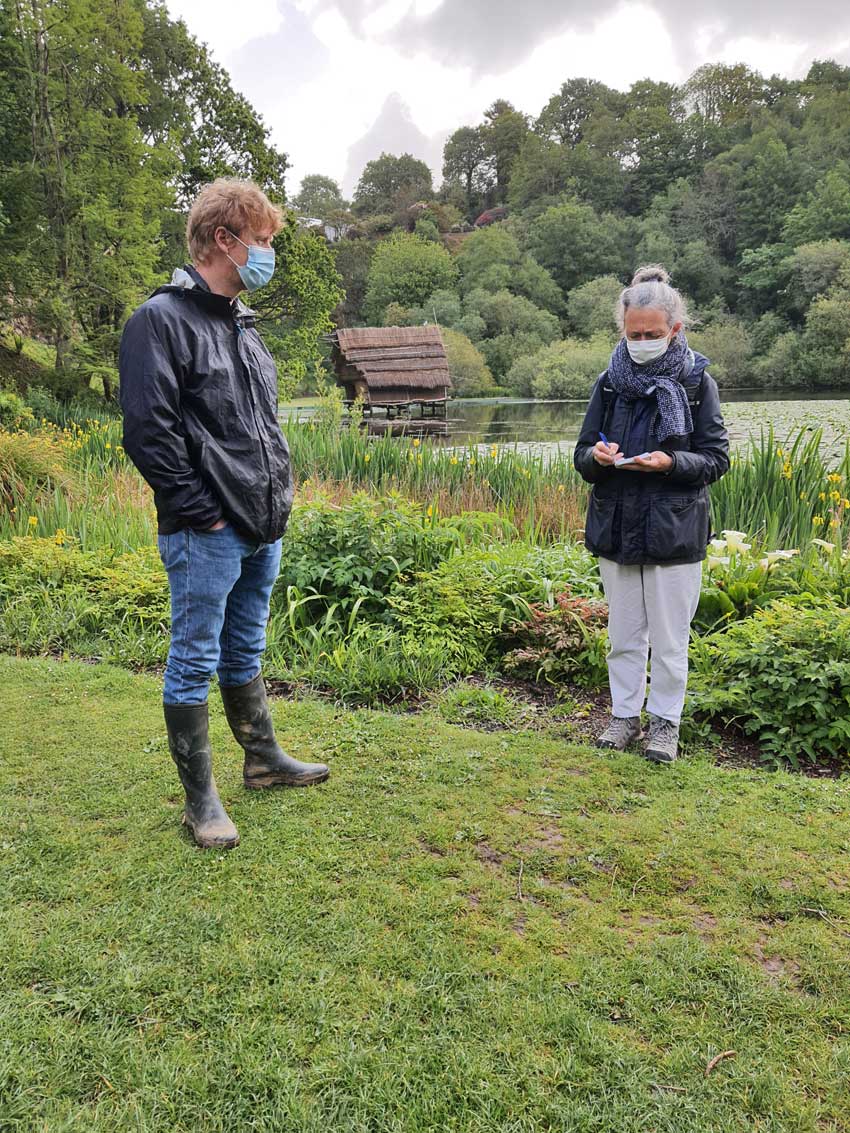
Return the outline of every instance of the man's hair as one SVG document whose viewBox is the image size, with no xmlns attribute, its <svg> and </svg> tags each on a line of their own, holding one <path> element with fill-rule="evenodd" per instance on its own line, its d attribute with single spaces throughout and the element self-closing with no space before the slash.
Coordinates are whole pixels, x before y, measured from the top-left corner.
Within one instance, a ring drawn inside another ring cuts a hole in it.
<svg viewBox="0 0 850 1133">
<path fill-rule="evenodd" d="M 271 228 L 276 234 L 283 226 L 283 210 L 271 202 L 263 191 L 253 181 L 223 176 L 204 186 L 192 204 L 187 220 L 186 237 L 191 260 L 203 264 L 215 246 L 214 232 L 222 225 L 239 238 L 247 227 L 259 231 Z"/>
</svg>

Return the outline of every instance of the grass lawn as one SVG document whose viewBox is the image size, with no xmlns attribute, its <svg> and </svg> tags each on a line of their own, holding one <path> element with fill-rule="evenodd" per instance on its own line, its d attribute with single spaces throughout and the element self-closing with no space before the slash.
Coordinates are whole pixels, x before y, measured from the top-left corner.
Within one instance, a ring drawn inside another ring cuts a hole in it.
<svg viewBox="0 0 850 1133">
<path fill-rule="evenodd" d="M 481 733 L 449 726 L 437 716 L 344 711 L 314 700 L 273 705 L 279 729 L 293 754 L 332 764 L 330 783 L 307 791 L 244 792 L 237 753 L 214 695 L 213 729 L 220 791 L 244 841 L 233 853 L 198 852 L 178 827 L 181 798 L 165 742 L 157 680 L 114 668 L 0 657 L 4 712 L 0 748 L 0 1130 L 189 1133 L 418 1133 L 422 1132 L 850 1130 L 850 781 L 816 781 L 786 774 L 721 770 L 698 758 L 664 771 L 631 755 L 608 757 L 541 732 Z M 705 1075 L 710 1059 L 735 1051 Z"/>
</svg>

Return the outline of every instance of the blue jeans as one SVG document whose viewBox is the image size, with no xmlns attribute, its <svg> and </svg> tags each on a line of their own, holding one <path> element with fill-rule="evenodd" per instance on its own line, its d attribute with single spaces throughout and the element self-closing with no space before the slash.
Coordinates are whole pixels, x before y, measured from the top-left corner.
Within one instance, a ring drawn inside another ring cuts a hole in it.
<svg viewBox="0 0 850 1133">
<path fill-rule="evenodd" d="M 163 699 L 166 704 L 198 705 L 207 701 L 210 680 L 216 672 L 221 686 L 246 685 L 258 675 L 265 644 L 272 588 L 280 570 L 281 540 L 269 545 L 244 539 L 229 524 L 216 531 L 199 532 L 189 529 L 158 537 L 159 551 L 169 579 L 171 602 L 171 641 L 165 673 Z"/>
</svg>

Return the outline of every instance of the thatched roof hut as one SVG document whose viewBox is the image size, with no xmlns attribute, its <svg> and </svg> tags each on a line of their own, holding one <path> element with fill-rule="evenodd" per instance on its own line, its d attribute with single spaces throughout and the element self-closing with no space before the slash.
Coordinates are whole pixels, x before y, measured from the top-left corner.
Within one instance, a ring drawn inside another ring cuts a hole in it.
<svg viewBox="0 0 850 1133">
<path fill-rule="evenodd" d="M 347 401 L 352 403 L 360 396 L 367 407 L 404 408 L 414 405 L 426 406 L 446 403 L 452 388 L 447 358 L 439 327 L 430 325 L 413 327 L 341 328 L 332 335 L 334 364 L 338 383 L 344 387 Z"/>
</svg>

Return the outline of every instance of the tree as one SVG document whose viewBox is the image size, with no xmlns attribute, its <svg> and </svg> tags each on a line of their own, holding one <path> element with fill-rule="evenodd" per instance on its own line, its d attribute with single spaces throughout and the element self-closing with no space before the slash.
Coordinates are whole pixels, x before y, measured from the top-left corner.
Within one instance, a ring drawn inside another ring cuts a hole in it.
<svg viewBox="0 0 850 1133">
<path fill-rule="evenodd" d="M 478 397 L 485 396 L 496 388 L 493 377 L 482 354 L 465 334 L 449 328 L 442 328 L 442 336 L 448 360 L 450 374 L 456 395 L 463 397 Z"/>
<path fill-rule="evenodd" d="M 365 305 L 366 318 L 375 325 L 381 325 L 384 309 L 393 301 L 408 307 L 419 305 L 435 291 L 443 289 L 453 289 L 458 277 L 458 269 L 448 251 L 440 244 L 428 242 L 414 235 L 398 232 L 380 243 L 375 251 L 369 271 Z"/>
<path fill-rule="evenodd" d="M 726 126 L 747 117 L 751 112 L 754 106 L 764 101 L 765 85 L 763 78 L 742 63 L 732 65 L 708 63 L 698 68 L 685 83 L 683 90 L 687 105 L 706 122 L 716 126 Z"/>
<path fill-rule="evenodd" d="M 486 195 L 493 187 L 493 167 L 492 158 L 488 151 L 485 134 L 481 127 L 461 127 L 449 136 L 444 148 L 442 174 L 445 182 L 462 186 L 465 198 L 467 218 L 471 219 L 479 211 Z"/>
<path fill-rule="evenodd" d="M 536 120 L 534 128 L 537 133 L 562 145 L 574 147 L 584 140 L 586 124 L 594 113 L 602 112 L 617 116 L 622 112 L 625 100 L 623 95 L 598 81 L 585 78 L 575 78 L 563 83 L 559 91 L 551 97 Z"/>
<path fill-rule="evenodd" d="M 737 188 L 737 248 L 748 249 L 780 240 L 784 218 L 800 193 L 802 173 L 797 160 L 788 147 L 773 131 L 764 131 L 745 146 L 736 147 L 728 156 L 746 165 L 740 172 Z"/>
<path fill-rule="evenodd" d="M 228 73 L 211 58 L 208 48 L 190 36 L 183 21 L 170 19 L 165 5 L 157 0 L 133 0 L 143 19 L 140 69 L 146 81 L 143 99 L 133 108 L 147 142 L 171 151 L 178 208 L 185 209 L 203 185 L 220 176 L 251 177 L 276 201 L 284 202 L 287 158 L 270 143 L 269 130 L 247 99 L 233 89 Z M 106 5 L 99 5 L 108 16 Z"/>
<path fill-rule="evenodd" d="M 850 244 L 846 241 L 828 240 L 799 245 L 783 264 L 783 268 L 787 270 L 786 303 L 789 309 L 800 315 L 806 311 L 814 299 L 827 293 L 850 265 Z"/>
<path fill-rule="evenodd" d="M 536 260 L 549 270 L 564 292 L 568 292 L 580 284 L 601 274 L 619 274 L 625 272 L 630 261 L 629 234 L 623 222 L 614 216 L 599 217 L 590 206 L 576 201 L 571 201 L 549 208 L 530 224 L 528 236 L 528 248 Z"/>
<path fill-rule="evenodd" d="M 484 335 L 478 342 L 496 380 L 500 382 L 517 358 L 534 352 L 542 346 L 561 336 L 557 317 L 542 310 L 523 297 L 513 295 L 507 289 L 491 293 L 477 288 L 467 295 L 464 302 L 465 320 L 475 315 L 484 323 Z"/>
<path fill-rule="evenodd" d="M 456 328 L 462 320 L 462 307 L 460 297 L 454 290 L 437 290 L 427 297 L 420 306 L 406 307 L 396 303 L 390 304 L 385 310 L 384 325 L 413 325 L 436 324 L 442 327 Z"/>
<path fill-rule="evenodd" d="M 277 360 L 281 381 L 293 388 L 303 382 L 312 368 L 321 359 L 320 338 L 333 329 L 331 313 L 342 298 L 341 279 L 336 267 L 333 253 L 323 238 L 298 226 L 292 213 L 286 215 L 284 227 L 275 239 L 278 267 L 271 284 L 262 290 L 255 305 L 269 329 L 265 340 Z"/>
<path fill-rule="evenodd" d="M 538 306 L 557 314 L 563 310 L 563 297 L 551 274 L 527 253 L 522 250 L 515 234 L 505 223 L 480 229 L 471 235 L 462 245 L 457 260 L 461 275 L 461 288 L 465 292 L 478 288 L 496 291 L 504 288 L 518 295 L 523 295 Z"/>
<path fill-rule="evenodd" d="M 741 257 L 738 282 L 741 305 L 749 314 L 758 316 L 775 307 L 778 295 L 784 292 L 789 274 L 789 246 L 782 244 L 772 244 L 745 251 Z"/>
<path fill-rule="evenodd" d="M 688 295 L 698 304 L 703 305 L 720 296 L 725 296 L 731 289 L 734 274 L 732 269 L 723 264 L 705 240 L 697 238 L 677 245 L 673 258 L 669 261 L 675 285 Z"/>
<path fill-rule="evenodd" d="M 334 312 L 335 325 L 346 327 L 358 325 L 364 319 L 364 307 L 369 271 L 375 245 L 364 239 L 342 239 L 332 246 L 335 266 L 342 280 L 343 297 Z"/>
<path fill-rule="evenodd" d="M 844 385 L 850 381 L 850 291 L 841 291 L 835 294 L 820 297 L 814 301 L 806 317 L 806 326 L 798 344 L 797 363 L 801 376 L 806 383 L 813 386 L 832 387 Z"/>
<path fill-rule="evenodd" d="M 667 83 L 644 80 L 633 85 L 626 97 L 627 110 L 622 119 L 622 141 L 619 148 L 620 159 L 627 171 L 626 206 L 631 213 L 642 213 L 655 195 L 679 178 L 693 171 L 693 156 L 684 124 L 684 111 L 679 90 Z"/>
<path fill-rule="evenodd" d="M 354 196 L 353 211 L 361 216 L 396 212 L 417 201 L 430 199 L 433 195 L 431 171 L 428 166 L 408 153 L 399 156 L 383 153 L 378 158 L 368 162 L 362 173 Z"/>
<path fill-rule="evenodd" d="M 302 179 L 298 195 L 291 202 L 303 215 L 327 221 L 333 214 L 346 211 L 348 206 L 336 181 L 329 177 L 319 174 L 310 174 Z"/>
<path fill-rule="evenodd" d="M 147 145 L 131 108 L 146 97 L 141 52 L 143 26 L 137 6 L 129 0 L 116 0 L 107 11 L 92 0 L 75 0 L 58 20 L 37 0 L 20 1 L 11 13 L 4 12 L 4 49 L 14 56 L 19 82 L 6 87 L 17 126 L 28 125 L 27 137 L 21 129 L 0 170 L 0 191 L 10 218 L 0 258 L 0 284 L 12 297 L 13 307 L 54 343 L 58 370 L 74 366 L 73 344 L 86 345 L 76 356 L 84 383 L 97 371 L 104 379 L 108 393 L 120 329 L 129 307 L 153 284 L 157 264 L 160 215 L 169 201 L 167 175 L 173 167 L 165 150 Z"/>
<path fill-rule="evenodd" d="M 511 175 L 509 202 L 514 209 L 520 210 L 541 202 L 551 205 L 572 186 L 577 189 L 577 185 L 571 181 L 570 151 L 564 146 L 531 132 L 524 140 L 515 160 Z"/>
<path fill-rule="evenodd" d="M 734 387 L 746 386 L 750 380 L 753 355 L 753 348 L 747 328 L 740 320 L 729 314 L 713 320 L 706 326 L 690 332 L 688 336 L 691 347 L 708 357 L 712 374 L 721 386 Z"/>
<path fill-rule="evenodd" d="M 840 161 L 815 187 L 814 191 L 808 194 L 806 201 L 795 206 L 788 215 L 782 234 L 785 241 L 794 245 L 833 238 L 842 239 L 850 238 L 850 165 Z"/>
<path fill-rule="evenodd" d="M 483 130 L 486 152 L 492 161 L 495 178 L 495 189 L 496 199 L 503 204 L 507 200 L 512 168 L 529 129 L 527 116 L 515 109 L 511 103 L 499 98 L 484 113 L 486 123 Z"/>
<path fill-rule="evenodd" d="M 832 60 L 814 60 L 804 81 L 805 88 L 809 91 L 818 87 L 826 87 L 836 91 L 850 91 L 850 66 L 843 66 Z"/>
<path fill-rule="evenodd" d="M 623 289 L 623 283 L 614 275 L 604 275 L 591 280 L 574 289 L 567 298 L 567 311 L 570 325 L 580 337 L 590 337 L 600 334 L 612 335 L 616 330 L 615 309 L 620 295 Z"/>
<path fill-rule="evenodd" d="M 67 0 L 61 7 L 38 0 L 0 6 L 0 51 L 4 55 L 0 84 L 4 144 L 0 161 L 0 196 L 7 204 L 9 224 L 0 253 L 0 287 L 20 316 L 55 345 L 57 368 L 84 385 L 97 373 L 110 394 L 120 330 L 127 312 L 153 289 L 163 267 L 182 253 L 183 208 L 201 184 L 223 173 L 252 176 L 281 201 L 287 159 L 268 144 L 267 131 L 246 100 L 233 91 L 226 74 L 188 34 L 183 23 L 170 20 L 163 5 L 145 0 Z"/>
</svg>

